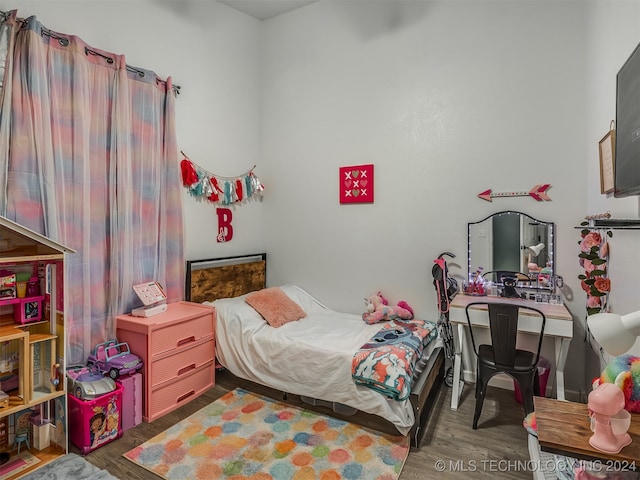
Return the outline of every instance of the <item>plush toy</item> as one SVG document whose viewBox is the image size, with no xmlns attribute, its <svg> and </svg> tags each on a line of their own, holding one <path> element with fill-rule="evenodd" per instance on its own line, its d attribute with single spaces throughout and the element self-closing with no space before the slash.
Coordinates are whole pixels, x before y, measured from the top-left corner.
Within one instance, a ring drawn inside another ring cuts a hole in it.
<svg viewBox="0 0 640 480">
<path fill-rule="evenodd" d="M 381 292 L 378 293 L 367 298 L 365 298 L 366 310 L 362 317 L 366 324 L 373 324 L 384 321 L 399 319 L 404 320 L 408 320 L 412 319 L 414 315 L 413 310 L 405 301 L 400 301 L 396 306 L 390 306 L 388 300 L 383 296 Z"/>
<path fill-rule="evenodd" d="M 612 383 L 616 385 L 623 391 L 625 400 L 625 410 L 634 413 L 640 413 L 640 358 L 632 355 L 621 355 L 613 359 L 606 367 L 599 378 L 595 379 L 592 386 L 595 388 L 601 383 Z"/>
</svg>

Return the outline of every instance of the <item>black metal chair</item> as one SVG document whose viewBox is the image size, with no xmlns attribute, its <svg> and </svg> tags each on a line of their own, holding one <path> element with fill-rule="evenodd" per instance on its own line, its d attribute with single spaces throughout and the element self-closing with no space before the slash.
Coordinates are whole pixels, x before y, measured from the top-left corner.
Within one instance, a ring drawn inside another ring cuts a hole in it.
<svg viewBox="0 0 640 480">
<path fill-rule="evenodd" d="M 540 395 L 537 365 L 539 360 L 546 319 L 544 313 L 536 308 L 523 306 L 513 303 L 485 302 L 473 302 L 467 305 L 465 310 L 473 347 L 477 359 L 476 388 L 475 396 L 476 400 L 473 424 L 473 429 L 476 429 L 481 412 L 489 380 L 498 373 L 505 373 L 511 376 L 519 385 L 522 395 L 525 414 L 533 413 L 533 395 Z M 519 317 L 521 310 L 541 316 L 541 325 L 536 352 L 517 349 L 516 345 Z M 477 346 L 473 334 L 474 327 L 469 316 L 469 309 L 486 305 L 489 318 L 491 344 L 481 344 Z"/>
</svg>

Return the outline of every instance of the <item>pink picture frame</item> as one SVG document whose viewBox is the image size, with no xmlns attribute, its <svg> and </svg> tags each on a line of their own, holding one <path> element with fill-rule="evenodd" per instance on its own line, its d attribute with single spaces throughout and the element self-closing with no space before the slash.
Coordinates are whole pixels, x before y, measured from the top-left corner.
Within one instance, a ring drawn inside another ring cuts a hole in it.
<svg viewBox="0 0 640 480">
<path fill-rule="evenodd" d="M 367 203 L 373 203 L 374 199 L 374 164 L 365 164 L 367 165 L 348 166 L 339 168 L 339 196 L 340 204 Z"/>
</svg>

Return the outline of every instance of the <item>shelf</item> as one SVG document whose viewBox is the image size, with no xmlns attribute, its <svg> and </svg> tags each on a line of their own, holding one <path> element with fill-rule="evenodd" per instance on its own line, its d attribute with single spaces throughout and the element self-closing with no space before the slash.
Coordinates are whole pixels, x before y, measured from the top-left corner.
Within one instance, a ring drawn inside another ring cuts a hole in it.
<svg viewBox="0 0 640 480">
<path fill-rule="evenodd" d="M 8 416 L 9 414 L 16 413 L 35 406 L 58 397 L 65 395 L 66 391 L 57 391 L 49 393 L 39 392 L 39 390 L 31 401 L 25 403 L 22 398 L 16 395 L 11 395 L 10 400 L 9 407 L 0 408 L 0 418 Z"/>
<path fill-rule="evenodd" d="M 57 335 L 51 334 L 31 334 L 29 338 L 29 343 L 32 344 L 41 342 L 54 339 L 57 339 Z"/>
<path fill-rule="evenodd" d="M 0 252 L 0 262 L 6 265 L 18 263 L 38 261 L 51 261 L 64 259 L 62 254 L 40 254 L 30 255 L 26 253 L 10 252 Z"/>
<path fill-rule="evenodd" d="M 588 229 L 599 228 L 617 230 L 640 230 L 640 219 L 593 219 L 593 225 L 577 226 L 573 228 L 577 229 Z"/>
<path fill-rule="evenodd" d="M 42 301 L 44 300 L 44 296 L 37 296 L 19 298 L 5 299 L 0 300 L 0 306 L 11 305 L 22 303 L 24 303 L 34 301 Z"/>
<path fill-rule="evenodd" d="M 17 325 L 8 324 L 0 326 L 0 341 L 5 342 L 12 340 L 22 339 L 28 336 L 28 333 L 23 330 L 19 329 Z"/>
</svg>

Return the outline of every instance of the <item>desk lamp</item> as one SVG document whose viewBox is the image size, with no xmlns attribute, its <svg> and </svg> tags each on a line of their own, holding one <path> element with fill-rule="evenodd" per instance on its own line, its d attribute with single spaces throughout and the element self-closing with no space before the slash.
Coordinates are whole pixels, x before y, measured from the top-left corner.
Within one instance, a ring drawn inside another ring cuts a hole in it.
<svg viewBox="0 0 640 480">
<path fill-rule="evenodd" d="M 619 356 L 626 352 L 634 345 L 636 337 L 640 334 L 640 310 L 623 316 L 612 313 L 599 313 L 588 316 L 587 321 L 589 329 L 597 342 L 608 354 L 615 356 Z"/>
<path fill-rule="evenodd" d="M 541 242 L 540 244 L 530 246 L 526 248 L 527 253 L 530 255 L 537 257 L 544 248 L 545 244 Z"/>
<path fill-rule="evenodd" d="M 533 271 L 534 270 L 539 271 L 540 267 L 532 262 L 532 257 L 537 257 L 545 247 L 545 244 L 541 242 L 541 243 L 527 247 L 525 251 L 528 253 L 528 266 L 529 270 Z"/>
</svg>

